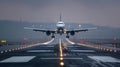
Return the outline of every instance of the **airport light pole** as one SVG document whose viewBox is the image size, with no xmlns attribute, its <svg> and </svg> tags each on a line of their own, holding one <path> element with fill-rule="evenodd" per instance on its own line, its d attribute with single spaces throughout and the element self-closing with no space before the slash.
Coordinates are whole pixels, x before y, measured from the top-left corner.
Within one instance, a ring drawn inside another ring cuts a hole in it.
<svg viewBox="0 0 120 67">
<path fill-rule="evenodd" d="M 115 49 L 116 47 L 116 42 L 117 38 L 115 36 L 113 39 L 114 40 L 114 44 L 113 45 Z"/>
</svg>

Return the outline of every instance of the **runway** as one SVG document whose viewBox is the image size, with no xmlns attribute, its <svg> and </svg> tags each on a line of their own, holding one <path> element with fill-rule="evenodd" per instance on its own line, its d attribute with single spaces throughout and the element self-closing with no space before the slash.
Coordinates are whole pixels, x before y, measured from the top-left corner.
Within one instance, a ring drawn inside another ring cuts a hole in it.
<svg viewBox="0 0 120 67">
<path fill-rule="evenodd" d="M 22 46 L 21 45 L 19 49 L 16 49 L 16 47 L 11 49 L 11 51 L 10 52 L 10 48 L 6 53 L 5 50 L 1 50 L 4 51 L 0 53 L 0 67 L 119 67 L 120 65 L 120 56 L 119 52 L 112 52 L 98 49 L 86 46 L 85 45 L 72 42 L 68 39 L 64 39 L 58 38 L 60 39 L 53 39 L 45 43 L 39 43 L 30 45 Z M 15 50 L 12 50 L 13 49 Z"/>
</svg>

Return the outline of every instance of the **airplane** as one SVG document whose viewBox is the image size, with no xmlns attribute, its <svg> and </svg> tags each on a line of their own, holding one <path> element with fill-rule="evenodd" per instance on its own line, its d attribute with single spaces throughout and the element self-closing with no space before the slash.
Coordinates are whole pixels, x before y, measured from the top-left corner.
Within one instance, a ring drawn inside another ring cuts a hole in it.
<svg viewBox="0 0 120 67">
<path fill-rule="evenodd" d="M 34 28 L 24 27 L 24 29 L 32 29 L 33 31 L 46 32 L 47 37 L 48 36 L 53 35 L 50 37 L 55 38 L 55 35 L 53 34 L 58 34 L 63 35 L 61 34 L 66 34 L 66 38 L 69 38 L 69 35 L 73 36 L 74 34 L 75 36 L 75 32 L 85 32 L 89 30 L 90 29 L 97 29 L 95 28 L 90 28 L 78 29 L 66 30 L 65 28 L 65 24 L 62 20 L 61 13 L 60 15 L 60 19 L 58 23 L 56 25 L 57 29 L 56 30 L 52 30 L 44 29 Z"/>
</svg>

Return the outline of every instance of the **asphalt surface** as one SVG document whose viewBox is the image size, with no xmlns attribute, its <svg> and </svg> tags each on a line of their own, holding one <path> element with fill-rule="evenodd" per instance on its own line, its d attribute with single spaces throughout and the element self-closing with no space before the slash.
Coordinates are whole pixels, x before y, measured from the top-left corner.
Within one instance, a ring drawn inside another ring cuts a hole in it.
<svg viewBox="0 0 120 67">
<path fill-rule="evenodd" d="M 0 67 L 120 67 L 120 56 L 119 52 L 102 51 L 102 50 L 92 48 L 79 45 L 80 44 L 73 44 L 69 43 L 63 39 L 55 39 L 55 41 L 51 43 L 43 44 L 38 44 L 34 46 L 29 46 L 27 47 L 26 45 L 26 48 L 24 47 L 20 49 L 18 49 L 10 50 L 6 52 L 0 53 Z"/>
</svg>

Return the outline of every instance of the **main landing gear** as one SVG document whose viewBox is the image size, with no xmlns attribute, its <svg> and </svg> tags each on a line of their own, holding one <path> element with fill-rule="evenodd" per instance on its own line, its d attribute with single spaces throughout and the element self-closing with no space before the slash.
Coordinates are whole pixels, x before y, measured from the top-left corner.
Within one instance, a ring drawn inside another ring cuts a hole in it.
<svg viewBox="0 0 120 67">
<path fill-rule="evenodd" d="M 55 38 L 55 36 L 50 36 L 53 38 Z"/>
<path fill-rule="evenodd" d="M 66 38 L 69 38 L 69 35 L 67 35 Z"/>
<path fill-rule="evenodd" d="M 54 34 L 53 33 L 51 37 L 54 38 L 55 38 Z"/>
</svg>

